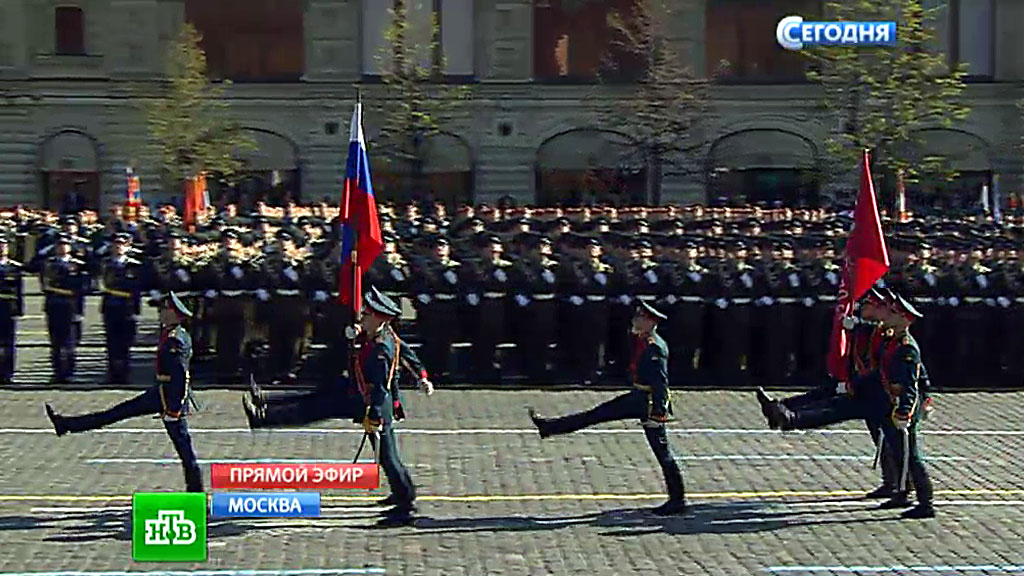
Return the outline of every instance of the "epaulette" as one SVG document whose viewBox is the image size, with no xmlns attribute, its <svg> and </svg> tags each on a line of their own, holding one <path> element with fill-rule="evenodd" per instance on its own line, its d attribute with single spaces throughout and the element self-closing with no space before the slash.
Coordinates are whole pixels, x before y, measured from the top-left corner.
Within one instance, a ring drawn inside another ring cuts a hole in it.
<svg viewBox="0 0 1024 576">
<path fill-rule="evenodd" d="M 76 264 L 80 265 L 84 265 L 87 264 L 83 261 L 75 258 L 71 258 L 69 261 Z"/>
<path fill-rule="evenodd" d="M 462 265 L 461 262 L 453 260 L 449 260 L 447 264 L 445 265 L 448 267 L 458 267 Z"/>
<path fill-rule="evenodd" d="M 501 259 L 497 260 L 497 265 L 503 267 L 507 267 L 512 265 L 512 262 L 507 260 Z"/>
<path fill-rule="evenodd" d="M 126 258 L 126 264 L 136 265 L 140 265 L 143 263 L 142 262 L 133 258 Z"/>
</svg>

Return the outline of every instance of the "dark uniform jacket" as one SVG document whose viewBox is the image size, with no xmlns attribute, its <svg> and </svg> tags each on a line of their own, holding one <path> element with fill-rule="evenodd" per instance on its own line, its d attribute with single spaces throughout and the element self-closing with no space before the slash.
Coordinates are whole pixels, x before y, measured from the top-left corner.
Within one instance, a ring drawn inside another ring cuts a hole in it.
<svg viewBox="0 0 1024 576">
<path fill-rule="evenodd" d="M 631 369 L 633 376 L 633 387 L 648 393 L 650 399 L 648 416 L 650 420 L 661 421 L 666 421 L 672 412 L 669 388 L 668 373 L 668 347 L 666 343 L 656 332 L 652 332 L 650 336 L 643 340 L 635 337 L 635 346 L 634 357 Z"/>
<path fill-rule="evenodd" d="M 888 393 L 891 402 L 893 419 L 917 422 L 923 414 L 927 395 L 926 379 L 918 345 L 908 331 L 890 341 L 886 347 L 882 360 L 881 374 L 883 386 Z"/>
<path fill-rule="evenodd" d="M 156 379 L 159 387 L 164 416 L 168 418 L 178 418 L 186 414 L 191 396 L 190 381 L 190 363 L 192 355 L 192 340 L 186 329 L 179 326 L 162 331 L 157 353 L 156 370 Z"/>
<path fill-rule="evenodd" d="M 391 396 L 391 383 L 397 372 L 402 344 L 389 329 L 381 332 L 359 352 L 359 360 L 356 366 L 356 382 L 367 406 L 366 418 L 374 422 L 381 423 L 388 414 L 388 408 L 394 409 L 388 403 Z"/>
<path fill-rule="evenodd" d="M 12 317 L 22 316 L 24 312 L 23 268 L 21 264 L 9 259 L 5 262 L 0 262 L 0 315 Z"/>
</svg>

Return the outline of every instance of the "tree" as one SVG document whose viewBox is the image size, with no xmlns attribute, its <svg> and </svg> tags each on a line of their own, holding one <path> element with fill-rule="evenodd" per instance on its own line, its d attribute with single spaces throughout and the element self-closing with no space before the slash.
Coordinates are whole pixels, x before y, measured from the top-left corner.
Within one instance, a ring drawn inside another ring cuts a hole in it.
<svg viewBox="0 0 1024 576">
<path fill-rule="evenodd" d="M 158 160 L 164 178 L 171 187 L 177 188 L 186 180 L 205 172 L 229 178 L 244 168 L 236 155 L 239 151 L 255 149 L 255 143 L 241 132 L 237 123 L 231 119 L 229 104 L 224 98 L 225 84 L 217 85 L 208 80 L 205 54 L 200 46 L 201 36 L 191 24 L 186 23 L 168 52 L 166 60 L 166 81 L 158 98 L 143 101 L 147 117 L 151 148 Z"/>
<path fill-rule="evenodd" d="M 965 70 L 963 65 L 950 67 L 944 54 L 935 49 L 934 21 L 938 11 L 924 9 L 921 0 L 896 0 L 890 3 L 874 0 L 831 2 L 829 7 L 836 19 L 855 21 L 897 21 L 897 45 L 873 47 L 819 47 L 810 51 L 818 66 L 809 75 L 823 86 L 826 106 L 836 120 L 836 128 L 825 142 L 830 161 L 836 164 L 824 169 L 825 174 L 848 174 L 858 163 L 863 149 L 871 149 L 874 169 L 882 183 L 882 190 L 893 193 L 900 173 L 908 183 L 919 181 L 922 177 L 950 179 L 956 176 L 945 158 L 922 154 L 922 130 L 950 127 L 968 116 L 969 108 L 963 99 Z"/>
<path fill-rule="evenodd" d="M 672 47 L 667 32 L 672 12 L 664 0 L 636 0 L 628 11 L 612 10 L 607 19 L 613 39 L 600 76 L 607 90 L 617 96 L 597 95 L 600 123 L 604 128 L 629 135 L 635 142 L 636 161 L 647 169 L 647 198 L 659 201 L 662 175 L 666 172 L 703 177 L 704 169 L 686 160 L 701 152 L 706 145 L 701 128 L 709 120 L 708 99 L 711 80 L 696 77 Z"/>
<path fill-rule="evenodd" d="M 383 158 L 393 174 L 409 174 L 414 195 L 425 194 L 424 160 L 430 138 L 441 133 L 444 126 L 455 118 L 459 102 L 466 98 L 468 92 L 465 87 L 443 84 L 444 61 L 440 44 L 440 25 L 434 16 L 427 30 L 421 30 L 409 21 L 409 10 L 406 0 L 398 0 L 391 12 L 391 22 L 385 33 L 386 45 L 378 57 L 381 67 L 381 79 L 385 89 L 385 97 L 380 100 L 377 108 L 382 117 L 380 133 L 374 144 L 383 151 Z M 417 37 L 429 37 L 426 44 L 416 42 Z"/>
</svg>

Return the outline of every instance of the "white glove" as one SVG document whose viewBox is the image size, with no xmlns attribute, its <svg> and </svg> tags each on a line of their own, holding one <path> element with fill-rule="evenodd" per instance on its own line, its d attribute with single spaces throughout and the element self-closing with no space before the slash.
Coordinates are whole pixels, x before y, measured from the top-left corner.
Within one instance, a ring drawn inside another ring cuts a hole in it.
<svg viewBox="0 0 1024 576">
<path fill-rule="evenodd" d="M 431 297 L 429 295 L 425 294 L 420 294 L 417 298 L 417 300 L 421 303 L 425 305 L 430 303 L 429 302 L 431 301 Z"/>
<path fill-rule="evenodd" d="M 718 308 L 723 309 L 724 309 L 728 306 L 728 302 L 723 298 L 717 298 L 719 299 L 715 300 L 715 304 Z"/>
<path fill-rule="evenodd" d="M 525 307 L 529 304 L 530 300 L 525 295 L 519 294 L 521 295 L 516 295 L 515 300 L 517 304 L 521 307 Z"/>
<path fill-rule="evenodd" d="M 212 290 L 207 290 L 204 292 L 204 296 L 208 299 L 212 299 L 216 297 L 216 291 Z"/>
<path fill-rule="evenodd" d="M 910 424 L 909 419 L 905 419 L 895 418 L 894 420 L 894 424 L 897 430 L 906 431 L 904 430 L 909 430 Z"/>
<path fill-rule="evenodd" d="M 449 283 L 453 285 L 457 283 L 458 279 L 456 274 L 450 270 L 445 272 L 444 277 Z"/>
<path fill-rule="evenodd" d="M 853 330 L 857 326 L 858 322 L 856 318 L 851 316 L 844 316 L 842 320 L 842 327 L 846 330 Z"/>
<path fill-rule="evenodd" d="M 605 286 L 607 283 L 607 276 L 603 273 L 598 273 L 594 275 L 594 277 L 595 281 L 599 283 L 600 285 Z"/>
<path fill-rule="evenodd" d="M 503 270 L 499 269 L 496 269 L 493 275 L 500 282 L 505 282 L 507 279 L 507 275 Z"/>
<path fill-rule="evenodd" d="M 150 299 L 157 300 L 159 300 L 162 296 L 162 295 L 159 291 L 155 290 L 150 290 L 149 295 Z"/>
<path fill-rule="evenodd" d="M 676 296 L 670 294 L 665 299 L 666 303 L 670 305 L 670 306 L 675 304 L 678 300 Z"/>
<path fill-rule="evenodd" d="M 237 279 L 241 279 L 244 275 L 242 271 L 239 267 L 235 266 L 231 268 L 231 274 Z"/>
<path fill-rule="evenodd" d="M 995 306 L 995 300 L 992 298 L 986 298 L 985 300 L 984 298 L 984 303 L 988 306 Z"/>
<path fill-rule="evenodd" d="M 800 282 L 799 276 L 795 273 L 791 273 L 788 277 L 788 281 L 791 287 L 795 288 L 799 286 Z"/>
<path fill-rule="evenodd" d="M 350 340 L 354 340 L 359 334 L 359 330 L 354 326 L 349 326 L 345 328 L 344 333 L 346 338 Z"/>
<path fill-rule="evenodd" d="M 176 269 L 176 276 L 183 282 L 189 282 L 189 275 L 187 271 L 183 269 Z"/>
<path fill-rule="evenodd" d="M 551 271 L 546 269 L 541 275 L 544 280 L 549 284 L 553 284 L 556 280 L 555 276 Z"/>
<path fill-rule="evenodd" d="M 477 306 L 480 301 L 479 295 L 474 293 L 467 295 L 466 299 L 468 303 L 472 306 Z"/>
<path fill-rule="evenodd" d="M 269 300 L 269 296 L 268 292 L 264 289 L 260 288 L 261 289 L 256 290 L 256 294 L 257 298 L 261 301 L 265 301 Z"/>
<path fill-rule="evenodd" d="M 805 297 L 802 302 L 803 303 L 805 307 L 811 307 L 815 304 L 813 299 L 809 297 Z"/>
<path fill-rule="evenodd" d="M 944 297 L 938 297 L 936 301 L 939 306 L 943 306 L 947 305 L 947 299 Z"/>
<path fill-rule="evenodd" d="M 656 273 L 652 270 L 648 270 L 644 275 L 648 282 L 654 284 L 658 283 L 658 278 Z"/>
<path fill-rule="evenodd" d="M 950 306 L 956 307 L 958 306 L 960 302 L 958 298 L 956 297 L 952 297 L 948 299 L 948 302 Z"/>
<path fill-rule="evenodd" d="M 621 295 L 618 299 L 618 300 L 621 304 L 626 305 L 630 304 L 631 300 L 631 298 L 627 295 Z"/>
<path fill-rule="evenodd" d="M 569 299 L 572 304 L 576 306 L 579 306 L 583 304 L 584 300 L 583 298 L 577 295 L 574 295 Z"/>
<path fill-rule="evenodd" d="M 399 268 L 395 268 L 391 270 L 391 275 L 393 279 L 400 282 L 404 280 L 404 275 Z"/>
<path fill-rule="evenodd" d="M 316 291 L 314 295 L 314 300 L 318 302 L 323 302 L 327 300 L 327 296 L 326 292 L 322 291 Z"/>
<path fill-rule="evenodd" d="M 848 389 L 847 383 L 843 381 L 839 381 L 836 386 L 836 393 L 840 395 L 847 393 Z"/>
<path fill-rule="evenodd" d="M 419 387 L 420 391 L 428 396 L 432 395 L 434 392 L 434 386 L 432 382 L 426 378 L 421 378 L 419 382 Z"/>
<path fill-rule="evenodd" d="M 1009 307 L 1010 303 L 1009 299 L 1003 296 L 999 296 L 996 300 L 999 305 L 1004 308 Z"/>
<path fill-rule="evenodd" d="M 291 267 L 287 267 L 284 271 L 285 276 L 293 282 L 298 282 L 298 275 L 296 271 Z"/>
</svg>

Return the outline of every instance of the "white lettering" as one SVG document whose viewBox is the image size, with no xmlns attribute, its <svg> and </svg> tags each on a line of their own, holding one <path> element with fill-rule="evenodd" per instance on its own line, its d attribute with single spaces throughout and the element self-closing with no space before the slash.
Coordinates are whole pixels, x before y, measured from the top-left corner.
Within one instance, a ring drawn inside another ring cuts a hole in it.
<svg viewBox="0 0 1024 576">
<path fill-rule="evenodd" d="M 804 25 L 801 29 L 801 38 L 802 42 L 809 43 L 814 42 L 814 31 L 811 25 Z"/>
<path fill-rule="evenodd" d="M 244 469 L 234 468 L 230 468 L 229 476 L 229 480 L 231 484 L 235 484 L 240 482 L 243 475 Z"/>
<path fill-rule="evenodd" d="M 819 43 L 822 41 L 822 37 L 825 30 L 828 24 L 822 23 L 813 23 L 814 33 L 814 42 Z"/>
<path fill-rule="evenodd" d="M 862 23 L 858 25 L 858 41 L 862 43 L 867 42 L 875 42 L 875 26 L 870 23 Z"/>
<path fill-rule="evenodd" d="M 271 468 L 267 468 L 264 470 L 265 478 L 265 483 L 273 483 L 275 484 L 281 482 L 281 468 L 273 467 Z"/>
<path fill-rule="evenodd" d="M 297 483 L 306 483 L 308 480 L 308 470 L 304 467 L 300 468 L 296 471 L 294 482 Z"/>
<path fill-rule="evenodd" d="M 844 44 L 848 43 L 853 44 L 857 43 L 857 29 L 856 25 L 845 25 L 843 29 L 842 42 Z"/>
<path fill-rule="evenodd" d="M 799 31 L 801 27 L 799 23 L 792 23 L 783 28 L 783 36 L 786 41 L 792 44 L 799 44 L 800 40 Z"/>
<path fill-rule="evenodd" d="M 833 23 L 831 24 L 827 24 L 824 29 L 824 33 L 825 39 L 829 42 L 838 42 L 842 38 L 843 32 L 841 25 Z"/>
<path fill-rule="evenodd" d="M 883 43 L 895 41 L 895 27 L 893 24 L 879 23 L 875 25 L 876 31 L 876 42 Z"/>
<path fill-rule="evenodd" d="M 233 498 L 235 497 L 229 499 L 228 508 L 228 514 L 236 513 L 235 514 L 242 512 L 245 499 L 243 498 Z"/>
<path fill-rule="evenodd" d="M 324 469 L 318 466 L 313 468 L 313 483 L 319 483 L 323 482 L 324 478 Z"/>
</svg>

